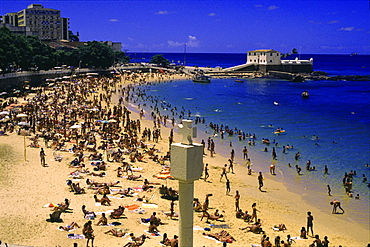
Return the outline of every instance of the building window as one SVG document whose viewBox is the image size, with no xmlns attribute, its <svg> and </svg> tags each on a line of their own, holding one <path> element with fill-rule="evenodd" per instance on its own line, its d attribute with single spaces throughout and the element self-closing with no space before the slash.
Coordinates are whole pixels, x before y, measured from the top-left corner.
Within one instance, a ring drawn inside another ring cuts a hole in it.
<svg viewBox="0 0 370 247">
<path fill-rule="evenodd" d="M 272 60 L 270 60 L 270 63 L 272 63 Z"/>
</svg>

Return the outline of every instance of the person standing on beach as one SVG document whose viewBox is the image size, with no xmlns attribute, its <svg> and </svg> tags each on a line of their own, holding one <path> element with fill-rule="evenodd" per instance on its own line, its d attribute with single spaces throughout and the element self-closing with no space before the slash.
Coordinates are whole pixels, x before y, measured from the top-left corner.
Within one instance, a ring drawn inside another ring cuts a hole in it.
<svg viewBox="0 0 370 247">
<path fill-rule="evenodd" d="M 227 177 L 226 168 L 227 170 L 227 165 L 226 163 L 222 169 L 221 177 L 220 178 L 220 183 L 224 175 L 227 180 L 228 178 Z"/>
<path fill-rule="evenodd" d="M 259 186 L 259 190 L 261 191 L 263 190 L 261 190 L 264 184 L 263 183 L 263 177 L 262 172 L 259 172 L 258 179 Z"/>
<path fill-rule="evenodd" d="M 309 229 L 311 229 L 312 236 L 314 236 L 313 229 L 313 221 L 314 219 L 310 211 L 308 211 L 307 214 L 307 234 L 309 233 Z"/>
<path fill-rule="evenodd" d="M 248 151 L 245 145 L 242 151 L 243 153 L 243 159 L 246 160 L 248 159 Z"/>
<path fill-rule="evenodd" d="M 89 221 L 85 223 L 82 231 L 83 234 L 87 240 L 87 242 L 86 247 L 90 246 L 89 245 L 90 239 L 91 241 L 92 247 L 93 245 L 94 239 L 95 237 L 93 233 L 95 231 L 92 228 L 92 222 L 90 219 Z"/>
<path fill-rule="evenodd" d="M 208 167 L 208 163 L 207 162 L 204 168 L 204 181 L 206 181 L 209 177 Z"/>
<path fill-rule="evenodd" d="M 230 185 L 230 181 L 231 180 L 227 179 L 226 184 L 226 195 L 228 195 L 229 194 L 231 190 Z"/>
<path fill-rule="evenodd" d="M 235 198 L 235 201 L 236 211 L 239 211 L 241 209 L 239 207 L 240 195 L 238 190 L 236 190 L 236 194 L 234 198 Z"/>
<path fill-rule="evenodd" d="M 233 149 L 232 148 L 230 155 L 231 153 L 230 159 L 233 163 L 235 155 L 235 150 Z"/>
<path fill-rule="evenodd" d="M 210 150 L 210 154 L 212 158 L 213 156 L 213 155 L 215 152 L 215 145 L 213 140 L 211 138 Z"/>
<path fill-rule="evenodd" d="M 272 152 L 272 156 L 273 160 L 276 160 L 277 156 L 276 152 L 275 147 L 273 147 Z"/>
<path fill-rule="evenodd" d="M 324 174 L 328 174 L 328 169 L 327 165 L 325 165 L 324 170 Z"/>
<path fill-rule="evenodd" d="M 233 166 L 233 162 L 230 158 L 228 161 L 229 161 L 229 167 L 228 171 L 232 173 L 233 175 L 234 173 Z"/>
<path fill-rule="evenodd" d="M 327 185 L 328 193 L 329 196 L 331 196 L 331 190 L 330 185 Z"/>
<path fill-rule="evenodd" d="M 275 165 L 273 162 L 270 166 L 270 174 L 272 175 L 276 175 L 275 172 Z"/>
<path fill-rule="evenodd" d="M 252 217 L 251 219 L 252 223 L 254 218 L 256 223 L 257 221 L 257 212 L 261 212 L 258 210 L 257 211 L 256 204 L 257 203 L 253 203 L 252 206 Z"/>
<path fill-rule="evenodd" d="M 45 157 L 46 155 L 43 148 L 41 148 L 40 152 L 40 156 L 41 164 L 44 168 L 45 165 Z"/>
</svg>

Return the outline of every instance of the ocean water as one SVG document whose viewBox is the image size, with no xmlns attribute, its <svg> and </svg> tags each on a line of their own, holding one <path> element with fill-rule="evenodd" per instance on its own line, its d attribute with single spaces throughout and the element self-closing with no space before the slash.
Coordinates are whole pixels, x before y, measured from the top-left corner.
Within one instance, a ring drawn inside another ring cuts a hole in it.
<svg viewBox="0 0 370 247">
<path fill-rule="evenodd" d="M 149 86 L 145 86 L 147 93 L 180 109 L 190 110 L 192 120 L 197 116 L 205 117 L 206 125 L 199 124 L 198 131 L 200 137 L 206 139 L 214 133 L 207 125 L 210 122 L 229 126 L 257 136 L 256 146 L 248 146 L 247 140 L 239 141 L 236 135 L 222 139 L 218 136 L 214 138 L 217 152 L 229 158 L 230 150 L 229 144 L 231 141 L 236 153 L 236 162 L 241 165 L 245 163 L 242 159 L 242 147 L 247 146 L 254 170 L 263 172 L 267 178 L 283 182 L 289 190 L 299 194 L 308 202 L 324 211 L 331 212 L 330 200 L 335 198 L 340 200 L 346 212 L 345 218 L 369 228 L 369 187 L 362 180 L 363 173 L 370 180 L 370 167 L 364 166 L 370 163 L 370 81 L 308 81 L 304 83 L 295 83 L 283 80 L 259 79 L 251 79 L 236 83 L 234 79 L 212 79 L 211 83 L 207 84 L 194 83 L 188 80 L 178 81 Z M 315 55 L 314 59 L 320 66 L 316 65 L 315 70 L 322 70 L 334 75 L 362 75 L 369 74 L 369 60 L 369 56 Z M 361 200 L 347 197 L 342 182 L 343 174 L 352 170 L 356 171 L 353 181 L 353 195 L 360 194 Z M 268 147 L 268 152 L 263 152 L 262 138 L 267 138 L 272 142 Z M 271 162 L 275 162 L 277 176 L 268 175 Z M 317 171 L 306 171 L 305 166 L 309 159 Z M 295 147 L 283 154 L 281 147 L 288 144 Z M 279 127 L 286 130 L 285 134 L 275 135 L 274 130 Z M 309 99 L 302 99 L 301 94 L 306 89 L 310 94 Z M 273 161 L 271 153 L 272 147 L 276 148 L 277 160 Z M 331 186 L 333 197 L 328 197 L 326 188 L 327 184 Z M 296 164 L 302 168 L 302 176 L 297 175 L 295 168 Z M 199 54 L 199 61 L 208 61 L 209 55 L 205 57 Z M 295 152 L 300 152 L 301 157 L 297 162 L 294 158 Z M 329 170 L 329 175 L 323 174 L 325 164 Z M 170 114 L 169 110 L 162 110 L 162 114 Z M 354 59 L 352 64 L 344 58 Z M 215 62 L 212 66 L 217 66 Z"/>
</svg>

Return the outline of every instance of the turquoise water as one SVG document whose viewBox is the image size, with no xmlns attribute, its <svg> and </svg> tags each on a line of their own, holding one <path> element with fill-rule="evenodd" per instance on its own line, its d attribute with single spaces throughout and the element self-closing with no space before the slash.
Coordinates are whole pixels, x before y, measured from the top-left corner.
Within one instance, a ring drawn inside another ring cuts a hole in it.
<svg viewBox="0 0 370 247">
<path fill-rule="evenodd" d="M 236 135 L 221 140 L 220 135 L 213 138 L 216 143 L 216 151 L 228 157 L 230 153 L 229 143 L 232 142 L 236 153 L 236 162 L 243 165 L 242 156 L 242 148 L 247 145 L 254 171 L 261 171 L 266 174 L 267 179 L 274 179 L 285 183 L 288 188 L 324 211 L 330 212 L 329 201 L 334 198 L 340 199 L 348 214 L 349 219 L 369 228 L 369 189 L 366 183 L 362 183 L 362 174 L 369 178 L 370 168 L 365 166 L 370 160 L 370 82 L 322 81 L 310 81 L 303 83 L 295 83 L 281 80 L 261 79 L 246 80 L 242 83 L 236 82 L 232 79 L 212 79 L 211 84 L 200 84 L 189 81 L 178 81 L 150 86 L 145 86 L 148 94 L 177 107 L 179 113 L 183 106 L 186 112 L 191 110 L 191 119 L 200 116 L 206 120 L 206 125 L 198 124 L 199 131 L 204 139 L 214 133 L 207 125 L 211 122 L 224 125 L 257 135 L 256 146 L 248 146 L 247 140 L 239 141 Z M 342 183 L 343 174 L 354 169 L 357 173 L 353 181 L 353 193 L 361 195 L 361 200 L 356 200 L 347 196 Z M 276 166 L 277 170 L 277 176 L 269 176 L 269 165 L 273 162 L 271 152 L 274 144 L 270 144 L 267 152 L 263 152 L 265 145 L 261 143 L 262 138 L 277 142 L 276 150 L 277 154 Z M 305 166 L 308 159 L 317 171 L 306 171 Z M 282 146 L 287 144 L 295 146 L 292 150 L 282 153 Z M 280 135 L 274 135 L 274 130 L 279 127 L 284 128 L 286 132 Z M 326 184 L 331 185 L 333 198 L 327 197 Z M 307 99 L 303 99 L 300 94 L 307 89 L 311 96 Z M 299 165 L 302 169 L 302 175 L 298 176 L 295 169 L 295 165 Z M 302 157 L 295 162 L 294 155 L 299 151 Z M 323 171 L 326 164 L 329 170 L 329 175 L 324 175 Z M 162 109 L 162 115 L 170 114 L 169 110 Z M 262 162 L 253 163 L 254 159 Z M 278 105 L 273 104 L 278 101 Z"/>
</svg>

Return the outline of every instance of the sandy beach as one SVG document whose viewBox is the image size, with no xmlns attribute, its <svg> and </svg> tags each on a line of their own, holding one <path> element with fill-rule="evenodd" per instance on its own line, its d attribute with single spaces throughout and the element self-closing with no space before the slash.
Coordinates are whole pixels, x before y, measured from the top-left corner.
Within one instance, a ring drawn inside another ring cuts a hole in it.
<svg viewBox="0 0 370 247">
<path fill-rule="evenodd" d="M 78 169 L 68 166 L 77 157 L 72 151 L 56 151 L 54 147 L 47 147 L 41 137 L 38 148 L 27 147 L 24 154 L 24 146 L 30 145 L 35 135 L 25 137 L 17 134 L 18 127 L 12 132 L 0 137 L 0 240 L 4 243 L 32 246 L 72 246 L 76 243 L 80 246 L 86 246 L 86 239 L 69 239 L 68 234 L 82 234 L 82 227 L 87 222 L 81 209 L 84 204 L 88 211 L 93 211 L 98 215 L 93 221 L 93 228 L 95 237 L 94 246 L 122 246 L 131 241 L 129 236 L 117 237 L 104 233 L 111 229 L 118 228 L 127 233 L 134 233 L 136 237 L 145 234 L 151 237 L 142 246 L 161 246 L 162 237 L 165 232 L 171 240 L 178 232 L 178 221 L 175 216 L 172 220 L 163 213 L 170 211 L 170 200 L 161 198 L 160 190 L 161 184 L 178 190 L 178 181 L 169 179 L 165 180 L 153 177 L 163 170 L 163 164 L 169 166 L 170 162 L 166 160 L 161 164 L 149 158 L 148 152 L 152 147 L 158 157 L 165 156 L 169 148 L 170 120 L 166 126 L 158 126 L 162 135 L 158 142 L 145 140 L 146 147 L 137 149 L 143 156 L 143 161 L 130 162 L 130 154 L 122 154 L 123 160 L 139 168 L 133 174 L 142 177 L 136 181 L 129 180 L 125 177 L 117 178 L 117 169 L 123 163 L 107 161 L 103 150 L 96 150 L 104 156 L 106 168 L 104 177 L 92 176 L 82 172 L 76 179 L 69 175 Z M 204 237 L 202 233 L 213 234 L 225 229 L 236 241 L 227 246 L 248 246 L 260 244 L 262 235 L 239 229 L 253 225 L 235 217 L 235 190 L 240 192 L 240 208 L 244 211 L 252 212 L 252 204 L 257 203 L 258 217 L 262 222 L 262 228 L 273 244 L 276 236 L 280 236 L 285 242 L 289 234 L 292 238 L 299 237 L 301 228 L 306 226 L 307 211 L 311 211 L 314 218 L 314 234 L 318 234 L 322 240 L 327 235 L 330 242 L 329 246 L 365 246 L 370 242 L 369 229 L 365 229 L 354 222 L 349 221 L 346 214 L 331 214 L 331 204 L 325 210 L 308 205 L 296 194 L 289 192 L 284 185 L 273 180 L 269 174 L 262 174 L 265 178 L 263 192 L 258 189 L 258 170 L 254 168 L 259 161 L 251 157 L 253 163 L 251 176 L 247 174 L 246 164 L 234 164 L 235 173 L 226 173 L 230 181 L 231 192 L 227 195 L 224 177 L 220 183 L 223 165 L 228 163 L 229 157 L 220 156 L 216 145 L 216 153 L 212 158 L 208 150 L 204 156 L 204 164 L 208 164 L 210 177 L 205 181 L 201 179 L 195 182 L 195 196 L 203 204 L 206 194 L 213 194 L 209 199 L 209 213 L 213 213 L 217 208 L 224 217 L 217 221 L 210 221 L 211 225 L 199 217 L 202 213 L 194 212 L 194 246 L 222 246 L 221 242 Z M 91 102 L 98 101 L 105 112 L 118 105 L 123 91 L 132 93 L 132 87 L 140 81 L 151 82 L 184 79 L 183 75 L 161 76 L 139 76 L 135 79 L 122 77 L 115 82 L 110 81 L 105 88 L 97 86 L 93 89 L 99 92 L 86 95 Z M 111 187 L 113 190 L 142 187 L 144 178 L 153 183 L 154 188 L 147 191 L 136 190 L 133 195 L 122 198 L 118 195 L 110 194 L 111 206 L 96 205 L 93 197 L 96 191 L 87 187 L 86 179 L 91 179 L 97 182 L 106 183 L 119 181 L 118 187 Z M 117 222 L 122 224 L 115 226 L 95 226 L 103 211 L 108 213 L 120 206 L 129 206 L 124 213 L 125 217 L 117 219 L 108 219 L 108 223 Z M 54 207 L 43 207 L 50 203 L 56 204 L 64 202 L 65 198 L 70 200 L 69 210 L 61 214 L 62 223 L 46 222 Z M 141 218 L 149 219 L 154 211 L 164 224 L 158 227 L 161 237 L 146 233 L 150 225 L 141 222 Z M 130 112 L 130 120 L 140 120 L 141 131 L 140 136 L 145 128 L 154 129 L 153 121 L 149 112 L 144 112 L 144 117 L 140 117 L 139 110 Z M 72 193 L 66 181 L 70 179 L 78 183 L 87 193 L 79 194 Z M 292 246 L 309 246 L 314 240 L 310 233 L 308 239 L 296 239 Z M 92 153 L 84 149 L 84 163 L 91 173 L 94 167 L 88 157 Z M 75 222 L 81 227 L 71 231 L 62 231 L 57 228 L 73 223 Z M 133 109 L 135 104 L 130 97 L 122 97 L 123 105 Z M 40 160 L 40 148 L 44 148 L 46 156 L 46 167 L 42 166 Z M 72 135 L 63 148 L 67 150 L 72 148 L 76 141 Z M 96 144 L 100 144 L 104 137 L 97 131 L 92 134 L 96 139 Z M 272 226 L 284 223 L 287 230 L 275 231 Z M 151 200 L 147 204 L 137 200 L 138 196 Z M 174 142 L 178 142 L 182 139 L 176 132 L 175 125 Z M 45 91 L 45 94 L 50 94 L 49 101 L 53 98 L 52 91 Z M 62 161 L 55 161 L 55 155 L 62 156 Z M 178 203 L 175 202 L 174 210 L 178 213 Z M 81 114 L 76 122 L 84 122 Z M 196 137 L 195 142 L 201 143 L 201 139 Z M 79 105 L 88 105 L 86 100 Z M 131 91 L 121 88 L 129 86 Z M 64 98 L 63 103 L 67 104 L 68 100 Z M 139 210 L 127 210 L 134 207 Z M 36 95 L 29 95 L 29 100 Z M 118 149 L 112 145 L 112 150 Z M 210 231 L 203 230 L 210 227 Z M 120 119 L 117 124 L 122 124 Z M 41 134 L 41 130 L 35 133 Z"/>
</svg>

